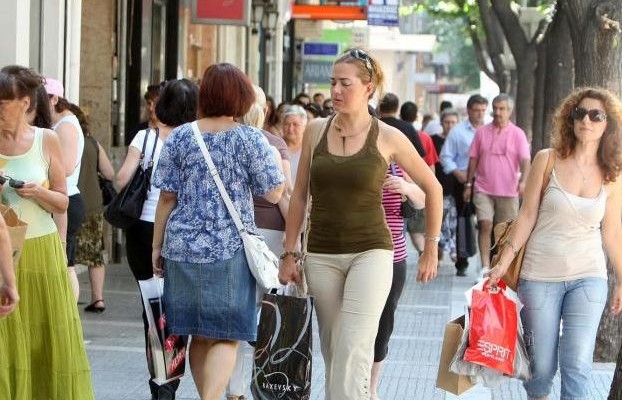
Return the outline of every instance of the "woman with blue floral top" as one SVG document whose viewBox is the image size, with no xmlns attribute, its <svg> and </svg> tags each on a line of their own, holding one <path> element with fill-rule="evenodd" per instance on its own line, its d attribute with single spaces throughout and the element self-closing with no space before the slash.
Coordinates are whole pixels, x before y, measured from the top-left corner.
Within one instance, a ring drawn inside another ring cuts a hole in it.
<svg viewBox="0 0 622 400">
<path fill-rule="evenodd" d="M 184 124 L 174 130 L 164 145 L 154 177 L 154 185 L 161 190 L 156 213 L 152 255 L 154 274 L 164 274 L 164 301 L 168 324 L 174 334 L 193 335 L 189 349 L 192 374 L 202 400 L 220 399 L 234 367 L 238 342 L 256 340 L 255 281 L 249 270 L 241 238 L 214 182 L 193 133 L 192 124 Z M 234 118 L 243 116 L 254 102 L 255 96 L 251 82 L 242 72 L 231 64 L 214 64 L 207 68 L 202 79 L 199 97 L 199 113 L 201 117 L 196 123 L 226 189 L 238 211 L 245 226 L 249 231 L 256 232 L 253 213 L 252 195 L 258 195 L 273 203 L 278 202 L 284 189 L 284 180 L 278 152 L 270 146 L 260 130 L 236 123 Z"/>
</svg>

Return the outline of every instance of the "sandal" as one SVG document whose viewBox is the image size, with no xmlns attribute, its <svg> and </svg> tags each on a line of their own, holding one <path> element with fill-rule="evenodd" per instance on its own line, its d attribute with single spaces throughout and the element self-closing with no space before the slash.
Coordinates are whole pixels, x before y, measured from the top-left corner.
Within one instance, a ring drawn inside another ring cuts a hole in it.
<svg viewBox="0 0 622 400">
<path fill-rule="evenodd" d="M 104 301 L 103 299 L 99 299 L 86 306 L 84 309 L 87 312 L 98 313 L 102 313 L 106 309 L 105 305 Z M 97 306 L 98 302 L 104 304 L 103 306 Z"/>
</svg>

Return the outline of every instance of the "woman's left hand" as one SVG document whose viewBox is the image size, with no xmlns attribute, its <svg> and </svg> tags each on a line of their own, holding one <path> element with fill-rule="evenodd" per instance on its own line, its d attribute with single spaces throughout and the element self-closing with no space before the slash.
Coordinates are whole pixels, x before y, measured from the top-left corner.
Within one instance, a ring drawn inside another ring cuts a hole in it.
<svg viewBox="0 0 622 400">
<path fill-rule="evenodd" d="M 163 259 L 161 255 L 161 249 L 157 248 L 159 249 L 154 248 L 152 251 L 152 261 L 153 275 L 161 277 L 163 274 L 164 266 Z"/>
<path fill-rule="evenodd" d="M 425 284 L 430 281 L 437 277 L 438 259 L 438 250 L 434 248 L 434 251 L 425 251 L 420 255 L 418 263 L 417 281 Z"/>
<path fill-rule="evenodd" d="M 33 199 L 37 198 L 37 196 L 42 187 L 39 185 L 33 182 L 27 182 L 20 188 L 15 188 L 15 192 L 21 197 L 27 199 Z"/>
<path fill-rule="evenodd" d="M 400 177 L 392 175 L 388 175 L 385 179 L 383 186 L 383 188 L 391 192 L 399 193 L 400 194 L 405 195 L 406 191 L 406 184 L 405 180 Z"/>
<path fill-rule="evenodd" d="M 616 315 L 620 314 L 621 311 L 622 313 L 622 283 L 618 283 L 615 288 L 614 291 L 610 308 L 612 314 Z"/>
</svg>

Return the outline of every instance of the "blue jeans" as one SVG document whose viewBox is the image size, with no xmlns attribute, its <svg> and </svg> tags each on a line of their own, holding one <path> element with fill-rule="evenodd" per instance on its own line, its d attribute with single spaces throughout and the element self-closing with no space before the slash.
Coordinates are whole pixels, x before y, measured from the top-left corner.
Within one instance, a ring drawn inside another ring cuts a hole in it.
<svg viewBox="0 0 622 400">
<path fill-rule="evenodd" d="M 530 398 L 544 397 L 549 395 L 558 366 L 558 360 L 561 377 L 561 400 L 577 400 L 588 399 L 594 347 L 599 323 L 607 298 L 607 281 L 601 278 L 585 278 L 571 281 L 548 282 L 520 280 L 518 290 L 519 296 L 524 305 L 521 315 L 525 333 L 525 340 L 531 360 L 532 379 L 524 383 L 525 390 Z"/>
</svg>

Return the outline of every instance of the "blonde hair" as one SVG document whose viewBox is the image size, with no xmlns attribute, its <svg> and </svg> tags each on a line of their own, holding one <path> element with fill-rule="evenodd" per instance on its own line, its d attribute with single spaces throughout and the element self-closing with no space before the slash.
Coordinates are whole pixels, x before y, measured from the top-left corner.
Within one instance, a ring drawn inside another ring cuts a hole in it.
<svg viewBox="0 0 622 400">
<path fill-rule="evenodd" d="M 241 122 L 246 125 L 249 125 L 257 128 L 262 129 L 265 121 L 265 113 L 264 108 L 257 103 L 253 103 L 247 113 L 241 118 Z"/>
<path fill-rule="evenodd" d="M 381 66 L 377 59 L 368 52 L 360 48 L 350 48 L 343 53 L 334 63 L 333 65 L 344 63 L 354 65 L 357 69 L 357 76 L 362 82 L 367 83 L 371 82 L 374 87 L 374 91 L 370 94 L 369 99 L 371 99 L 375 97 L 382 98 L 384 94 L 385 76 Z"/>
</svg>

